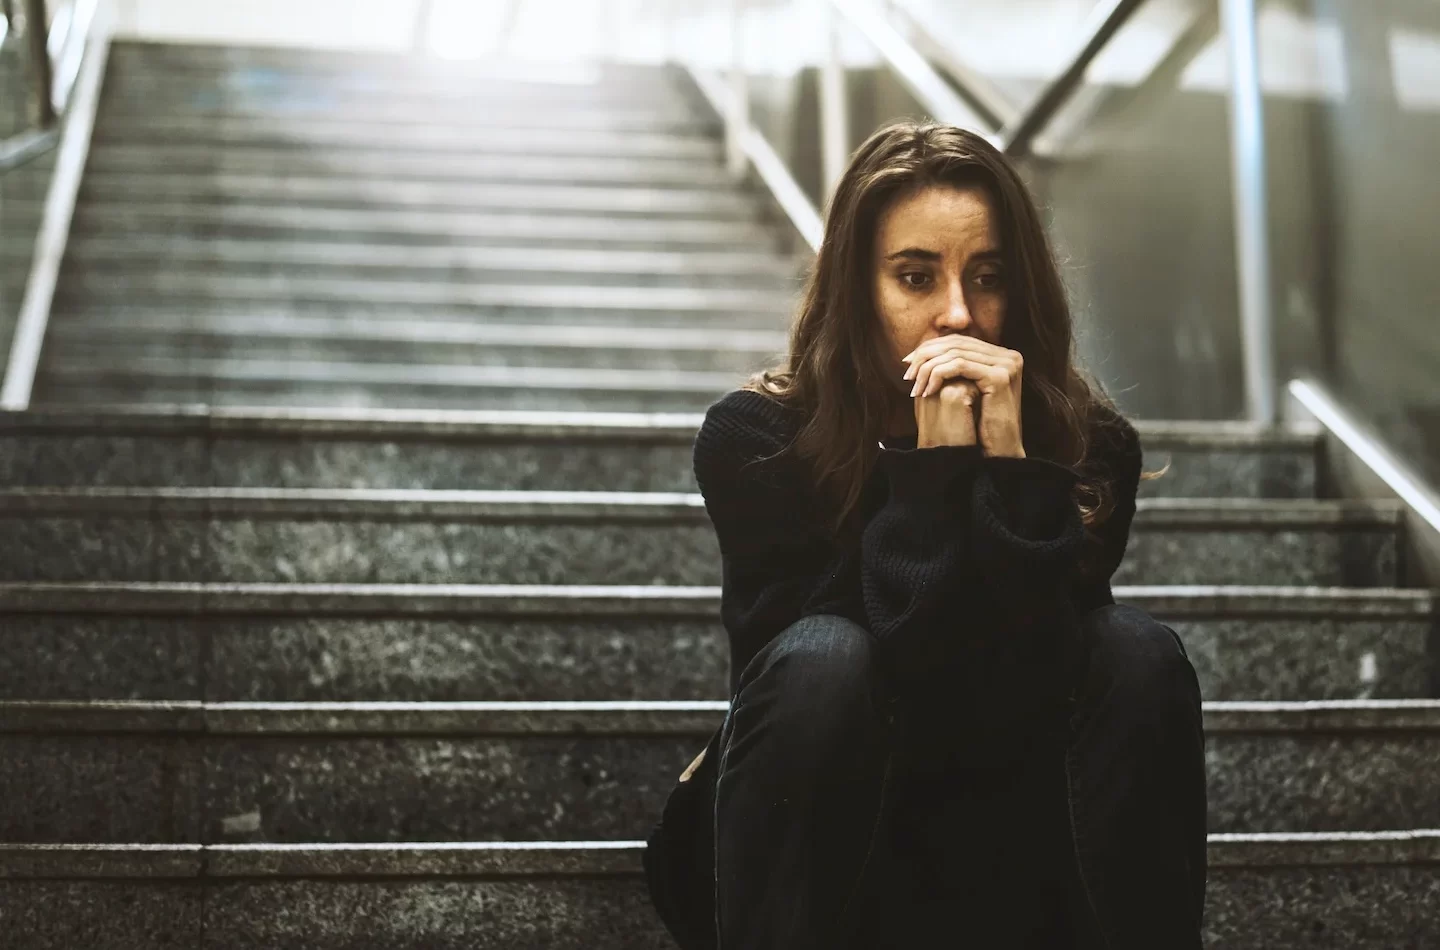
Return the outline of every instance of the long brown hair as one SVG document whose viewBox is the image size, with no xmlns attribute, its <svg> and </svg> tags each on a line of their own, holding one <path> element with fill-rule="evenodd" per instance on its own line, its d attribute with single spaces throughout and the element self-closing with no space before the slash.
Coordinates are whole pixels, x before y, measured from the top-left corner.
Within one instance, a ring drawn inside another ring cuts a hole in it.
<svg viewBox="0 0 1440 950">
<path fill-rule="evenodd" d="M 872 296 L 873 246 L 881 214 L 899 197 L 929 186 L 984 187 L 998 216 L 1008 293 L 1002 344 L 1024 355 L 1022 410 L 1026 454 L 1077 467 L 1086 459 L 1088 427 L 1114 405 L 1075 366 L 1072 317 L 1058 269 L 1036 206 L 1014 166 L 982 137 L 953 126 L 901 122 L 877 131 L 856 151 L 829 204 L 823 239 L 792 327 L 786 362 L 752 377 L 746 386 L 800 412 L 804 421 L 790 449 L 807 461 L 833 516 L 831 529 L 842 533 L 857 508 L 893 411 L 893 358 L 883 340 Z M 1082 471 L 1076 494 L 1087 527 L 1103 522 L 1113 506 L 1108 484 Z"/>
</svg>

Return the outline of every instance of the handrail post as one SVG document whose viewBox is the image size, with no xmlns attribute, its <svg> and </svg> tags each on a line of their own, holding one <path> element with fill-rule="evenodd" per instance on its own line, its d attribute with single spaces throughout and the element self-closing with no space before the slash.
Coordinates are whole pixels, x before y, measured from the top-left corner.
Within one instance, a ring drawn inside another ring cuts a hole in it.
<svg viewBox="0 0 1440 950">
<path fill-rule="evenodd" d="M 845 68 L 842 56 L 842 40 L 840 16 L 829 3 L 825 3 L 826 56 L 820 76 L 820 108 L 823 191 L 820 204 L 824 207 L 844 171 L 849 151 L 849 109 Z"/>
<path fill-rule="evenodd" d="M 55 123 L 56 117 L 52 94 L 53 79 L 48 50 L 48 23 L 44 0 L 26 0 L 26 32 L 28 40 L 31 75 L 36 107 L 36 123 L 42 128 L 49 128 Z"/>
<path fill-rule="evenodd" d="M 1276 420 L 1276 380 L 1273 350 L 1273 327 L 1271 311 L 1265 140 L 1263 120 L 1263 94 L 1260 80 L 1256 9 L 1254 0 L 1220 0 L 1222 21 L 1230 60 L 1229 109 L 1237 275 L 1247 416 L 1253 421 L 1272 425 Z"/>
<path fill-rule="evenodd" d="M 411 26 L 412 30 L 410 48 L 411 54 L 415 56 L 423 56 L 427 54 L 430 44 L 430 37 L 434 7 L 433 0 L 420 0 Z"/>
<path fill-rule="evenodd" d="M 747 170 L 747 160 L 745 140 L 749 127 L 749 100 L 744 51 L 744 17 L 746 0 L 730 0 L 732 46 L 729 82 L 729 107 L 725 116 L 726 134 L 727 167 L 731 176 L 736 179 L 743 177 Z"/>
</svg>

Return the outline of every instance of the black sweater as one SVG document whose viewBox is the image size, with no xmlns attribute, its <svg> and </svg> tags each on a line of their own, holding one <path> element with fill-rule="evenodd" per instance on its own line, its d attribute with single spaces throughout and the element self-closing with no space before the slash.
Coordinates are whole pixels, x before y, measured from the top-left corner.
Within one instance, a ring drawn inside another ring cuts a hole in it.
<svg viewBox="0 0 1440 950">
<path fill-rule="evenodd" d="M 894 699 L 934 715 L 929 700 L 941 699 L 950 723 L 962 721 L 1003 744 L 1008 728 L 1066 698 L 1076 650 L 1075 613 L 1114 601 L 1108 583 L 1126 548 L 1141 468 L 1141 447 L 1133 426 L 1109 409 L 1092 427 L 1084 471 L 1101 473 L 1111 485 L 1114 512 L 1093 532 L 1085 531 L 1072 491 L 1078 472 L 1047 460 L 985 457 L 979 446 L 884 447 L 861 500 L 862 533 L 857 543 L 835 541 L 806 464 L 787 448 L 801 424 L 798 414 L 762 394 L 743 390 L 730 393 L 709 409 L 694 445 L 695 474 L 717 534 L 723 562 L 722 619 L 730 639 L 732 696 L 746 663 L 775 635 L 802 616 L 827 612 L 849 617 L 870 632 Z"/>
</svg>

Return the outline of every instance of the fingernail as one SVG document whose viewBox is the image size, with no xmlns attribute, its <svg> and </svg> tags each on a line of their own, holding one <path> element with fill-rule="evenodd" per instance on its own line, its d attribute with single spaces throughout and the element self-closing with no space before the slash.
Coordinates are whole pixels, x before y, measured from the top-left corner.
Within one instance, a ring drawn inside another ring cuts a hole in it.
<svg viewBox="0 0 1440 950">
<path fill-rule="evenodd" d="M 919 387 L 918 380 L 912 389 L 910 396 L 913 398 L 918 394 Z"/>
<path fill-rule="evenodd" d="M 903 379 L 910 380 L 915 374 L 917 370 L 915 366 L 911 365 L 904 374 Z"/>
</svg>

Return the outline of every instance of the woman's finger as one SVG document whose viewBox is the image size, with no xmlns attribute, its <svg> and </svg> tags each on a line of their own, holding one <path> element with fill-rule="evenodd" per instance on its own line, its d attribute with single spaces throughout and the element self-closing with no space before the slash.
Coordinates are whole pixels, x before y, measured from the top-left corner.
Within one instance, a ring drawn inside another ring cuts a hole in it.
<svg viewBox="0 0 1440 950">
<path fill-rule="evenodd" d="M 915 373 L 915 385 L 912 390 L 912 396 L 918 395 L 927 389 L 933 373 L 936 367 L 957 358 L 961 355 L 958 351 L 947 351 L 932 357 L 917 365 Z"/>
<path fill-rule="evenodd" d="M 1013 356 L 1014 351 L 971 337 L 955 334 L 951 334 L 926 341 L 918 346 L 905 359 L 910 362 L 923 361 L 949 349 L 956 349 L 973 353 L 976 359 L 986 362 L 999 362 Z"/>
<path fill-rule="evenodd" d="M 922 395 L 929 397 L 940 390 L 947 381 L 958 377 L 971 378 L 971 374 L 976 371 L 966 358 L 958 357 L 941 363 L 932 369 L 927 380 L 926 389 Z"/>
</svg>

